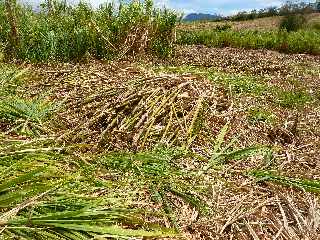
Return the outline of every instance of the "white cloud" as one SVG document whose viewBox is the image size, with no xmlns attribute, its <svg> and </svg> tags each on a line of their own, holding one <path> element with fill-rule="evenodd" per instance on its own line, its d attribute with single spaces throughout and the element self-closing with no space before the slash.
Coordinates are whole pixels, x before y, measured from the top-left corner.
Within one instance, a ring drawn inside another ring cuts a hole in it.
<svg viewBox="0 0 320 240">
<path fill-rule="evenodd" d="M 168 0 L 159 0 L 155 1 L 155 6 L 158 7 L 169 7 L 170 5 L 170 1 Z"/>
</svg>

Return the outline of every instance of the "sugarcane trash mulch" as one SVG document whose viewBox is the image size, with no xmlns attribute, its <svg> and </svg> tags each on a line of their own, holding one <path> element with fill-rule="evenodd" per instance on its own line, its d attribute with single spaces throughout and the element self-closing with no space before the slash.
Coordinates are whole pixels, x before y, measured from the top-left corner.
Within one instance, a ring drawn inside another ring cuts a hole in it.
<svg viewBox="0 0 320 240">
<path fill-rule="evenodd" d="M 225 118 L 219 116 L 230 107 L 225 90 L 215 87 L 210 81 L 191 75 L 155 74 L 151 71 L 143 71 L 129 63 L 123 62 L 115 64 L 107 64 L 95 62 L 94 64 L 65 65 L 52 67 L 48 66 L 39 68 L 35 67 L 36 74 L 42 81 L 36 81 L 29 86 L 29 94 L 37 94 L 40 89 L 49 93 L 50 99 L 60 103 L 64 107 L 59 112 L 55 123 L 59 129 L 58 139 L 65 142 L 90 144 L 97 148 L 103 147 L 104 150 L 128 149 L 133 150 L 147 149 L 152 147 L 156 144 L 164 144 L 168 146 L 181 146 L 204 145 L 208 142 L 206 138 L 215 133 L 225 124 Z M 64 130 L 60 131 L 62 125 Z"/>
<path fill-rule="evenodd" d="M 35 74 L 34 81 L 30 81 L 26 94 L 31 97 L 43 93 L 49 100 L 58 103 L 57 113 L 50 123 L 58 141 L 91 151 L 99 150 L 106 151 L 125 150 L 136 151 L 150 149 L 159 144 L 170 146 L 186 146 L 204 156 L 206 160 L 210 159 L 206 150 L 212 148 L 216 137 L 227 123 L 231 121 L 229 136 L 241 135 L 239 142 L 244 147 L 253 144 L 272 144 L 268 138 L 262 125 L 258 127 L 248 124 L 244 110 L 236 107 L 227 89 L 220 88 L 205 78 L 192 74 L 156 74 L 152 71 L 128 62 L 103 63 L 98 61 L 86 64 L 72 64 L 48 66 L 30 66 Z M 264 159 L 255 156 L 239 161 L 233 160 L 226 163 L 224 168 L 215 170 L 204 176 L 203 185 L 210 193 L 205 200 L 214 212 L 213 217 L 208 218 L 199 214 L 193 207 L 179 200 L 172 200 L 177 207 L 174 211 L 182 231 L 190 239 L 271 239 L 277 236 L 281 239 L 300 239 L 304 236 L 308 239 L 317 239 L 319 229 L 318 224 L 319 209 L 317 196 L 299 191 L 272 183 L 259 183 L 243 174 L 250 169 L 263 168 L 266 163 Z M 306 165 L 303 156 L 296 161 L 298 147 L 293 144 L 280 146 L 273 164 L 278 165 L 283 169 L 289 169 L 294 177 L 303 172 L 307 176 Z M 188 169 L 196 169 L 204 163 L 198 163 L 193 159 L 184 159 L 177 163 Z M 226 145 L 230 140 L 226 135 Z M 308 173 L 316 173 L 316 168 Z"/>
</svg>

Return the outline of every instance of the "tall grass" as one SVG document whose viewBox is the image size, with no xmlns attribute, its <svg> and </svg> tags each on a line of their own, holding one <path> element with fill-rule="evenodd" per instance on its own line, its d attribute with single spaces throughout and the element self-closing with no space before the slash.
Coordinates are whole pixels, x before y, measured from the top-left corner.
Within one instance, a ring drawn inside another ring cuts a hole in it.
<svg viewBox="0 0 320 240">
<path fill-rule="evenodd" d="M 320 31 L 314 30 L 302 30 L 295 32 L 290 32 L 282 31 L 278 32 L 274 31 L 262 32 L 250 30 L 240 31 L 234 31 L 230 30 L 226 31 L 204 30 L 200 31 L 181 31 L 178 35 L 178 44 L 201 44 L 212 47 L 238 47 L 252 49 L 268 49 L 291 53 L 299 53 L 320 54 Z"/>
<path fill-rule="evenodd" d="M 102 58 L 121 57 L 128 54 L 135 54 L 146 51 L 151 52 L 165 56 L 170 55 L 172 50 L 173 32 L 177 19 L 177 15 L 172 11 L 164 9 L 155 9 L 152 0 L 148 0 L 141 3 L 137 1 L 133 1 L 128 3 L 122 3 L 118 6 L 114 4 L 109 3 L 102 5 L 97 9 L 92 8 L 89 4 L 82 2 L 75 6 L 64 5 L 64 1 L 54 0 L 51 11 L 45 4 L 41 5 L 40 11 L 33 11 L 31 7 L 21 5 L 17 5 L 15 10 L 19 33 L 18 38 L 18 46 L 16 50 L 15 57 L 19 59 L 35 62 L 53 60 L 65 61 L 74 60 L 78 60 L 90 56 L 101 59 Z M 6 57 L 10 52 L 10 27 L 8 23 L 3 1 L 0 1 L 0 41 L 5 50 Z"/>
</svg>

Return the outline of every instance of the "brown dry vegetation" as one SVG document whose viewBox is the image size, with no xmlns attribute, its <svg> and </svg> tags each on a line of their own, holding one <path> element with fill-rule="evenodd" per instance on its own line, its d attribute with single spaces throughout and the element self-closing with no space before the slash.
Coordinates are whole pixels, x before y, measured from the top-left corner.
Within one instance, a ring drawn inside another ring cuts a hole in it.
<svg viewBox="0 0 320 240">
<path fill-rule="evenodd" d="M 148 57 L 110 61 L 99 61 L 87 56 L 83 63 L 18 64 L 14 67 L 26 70 L 17 74 L 0 95 L 0 160 L 9 177 L 21 176 L 39 165 L 49 166 L 53 174 L 45 172 L 44 178 L 54 186 L 49 192 L 35 192 L 34 198 L 21 198 L 21 205 L 9 204 L 0 209 L 0 235 L 5 232 L 8 240 L 19 233 L 21 225 L 28 234 L 37 228 L 48 234 L 65 233 L 77 239 L 93 237 L 107 239 L 111 238 L 118 239 L 118 235 L 128 239 L 145 239 L 128 237 L 131 233 L 150 236 L 172 237 L 167 239 L 279 239 L 290 240 L 307 239 L 313 240 L 320 239 L 320 202 L 320 56 L 301 54 L 284 54 L 267 50 L 252 50 L 229 48 L 210 48 L 202 46 L 175 46 L 174 57 L 165 60 Z M 246 29 L 271 30 L 277 27 L 280 18 L 269 18 L 230 24 L 237 30 Z M 180 29 L 210 29 L 222 23 L 181 24 Z M 57 216 L 50 212 L 37 225 L 32 220 L 46 210 L 46 203 L 58 211 Z M 74 209 L 80 217 L 76 219 L 87 231 L 67 225 L 76 218 L 67 219 Z M 11 226 L 10 219 L 26 217 L 28 219 L 16 228 Z M 21 185 L 12 189 L 0 182 L 0 194 L 18 190 Z M 94 220 L 101 224 L 110 224 L 107 229 L 92 231 Z M 60 184 L 55 185 L 60 176 L 67 178 L 67 183 L 60 189 Z M 22 194 L 31 192 L 22 188 L 30 183 L 38 184 L 37 180 L 31 180 L 21 187 Z M 68 215 L 60 220 L 59 206 Z M 161 228 L 175 229 L 175 234 L 168 234 Z M 23 153 L 40 153 L 34 156 L 25 159 Z M 78 213 L 81 203 L 87 212 Z M 116 234 L 97 236 L 108 231 Z M 313 20 L 320 17 L 319 13 L 311 16 Z M 61 225 L 52 225 L 56 221 L 63 221 Z M 115 211 L 115 215 L 108 215 L 110 209 Z M 133 229 L 147 232 L 129 232 Z M 61 198 L 68 199 L 60 205 Z M 49 225 L 42 225 L 49 219 Z M 26 161 L 26 166 L 20 163 Z"/>
<path fill-rule="evenodd" d="M 275 16 L 277 17 L 270 17 L 251 20 L 236 22 L 229 21 L 219 22 L 201 22 L 183 23 L 178 26 L 179 31 L 180 30 L 211 30 L 217 27 L 218 26 L 226 24 L 230 24 L 234 30 L 255 30 L 264 31 L 277 30 L 282 17 Z M 318 13 L 314 13 L 307 16 L 307 19 L 309 23 L 316 22 L 318 22 L 320 18 L 320 14 Z"/>
<path fill-rule="evenodd" d="M 177 51 L 176 61 L 176 65 L 201 66 L 197 74 L 203 74 L 211 70 L 231 74 L 231 78 L 236 76 L 253 77 L 254 80 L 247 83 L 253 88 L 248 90 L 244 88 L 238 93 L 237 83 L 233 83 L 231 79 L 225 86 L 229 85 L 234 113 L 230 117 L 235 119 L 234 133 L 241 132 L 243 137 L 242 142 L 249 145 L 254 143 L 269 144 L 273 141 L 278 142 L 286 147 L 283 150 L 286 156 L 295 162 L 291 169 L 290 173 L 296 173 L 296 176 L 304 176 L 312 179 L 317 179 L 319 172 L 319 151 L 320 147 L 319 130 L 319 101 L 318 97 L 320 78 L 320 58 L 317 56 L 280 54 L 276 52 L 264 50 L 260 51 L 254 50 L 245 50 L 228 48 L 222 49 L 216 49 L 196 46 L 194 47 L 183 47 Z M 275 89 L 281 89 L 280 96 L 288 92 L 297 92 L 302 90 L 311 95 L 310 100 L 304 104 L 293 106 L 280 106 L 276 104 L 278 95 L 274 93 Z M 248 123 L 246 114 L 248 109 L 256 107 L 258 109 L 264 109 L 275 115 L 277 120 L 270 126 L 262 124 L 254 125 Z M 270 131 L 273 133 L 277 132 L 283 134 L 281 130 L 289 129 L 296 120 L 297 127 L 297 136 L 290 134 L 290 139 L 281 139 L 281 136 L 270 136 Z M 261 84 L 266 86 L 265 93 L 260 92 L 259 86 L 255 86 L 255 84 Z M 216 84 L 221 84 L 222 79 L 213 75 Z M 298 159 L 303 159 L 300 163 Z M 290 165 L 286 167 L 290 170 Z M 285 165 L 278 163 L 283 167 Z M 210 74 L 206 76 L 210 78 Z"/>
<path fill-rule="evenodd" d="M 142 64 L 127 62 L 93 62 L 85 64 L 69 64 L 49 66 L 28 66 L 35 76 L 23 91 L 27 97 L 45 93 L 48 99 L 62 101 L 65 106 L 51 122 L 52 130 L 59 141 L 70 144 L 86 143 L 79 145 L 78 154 L 94 153 L 98 150 L 121 150 L 125 149 L 133 151 L 152 148 L 158 141 L 173 146 L 187 146 L 199 157 L 192 156 L 181 158 L 176 164 L 182 168 L 197 172 L 205 168 L 211 153 L 211 142 L 219 135 L 219 131 L 229 122 L 231 127 L 222 145 L 226 145 L 236 138 L 232 148 L 237 149 L 259 145 L 270 146 L 273 150 L 272 158 L 266 158 L 258 154 L 239 160 L 229 160 L 207 171 L 204 175 L 200 174 L 185 180 L 195 188 L 190 191 L 196 195 L 200 195 L 209 208 L 209 213 L 204 214 L 199 210 L 174 195 L 168 196 L 174 204 L 173 213 L 182 235 L 188 239 L 318 239 L 320 228 L 318 195 L 269 182 L 259 182 L 246 174 L 252 170 L 273 170 L 284 176 L 302 179 L 320 179 L 320 110 L 319 105 L 320 57 L 304 55 L 288 55 L 264 50 L 216 49 L 197 46 L 177 47 L 175 56 L 170 63 L 160 61 Z M 154 210 L 162 207 L 151 200 L 149 191 L 146 189 L 136 196 L 134 206 Z M 298 99 L 281 99 L 281 95 L 302 90 L 308 97 L 305 103 Z M 201 115 L 203 128 L 192 134 L 193 120 Z M 265 112 L 271 116 L 270 121 L 258 117 L 252 109 Z M 167 226 L 172 226 L 168 218 L 158 220 Z M 290 102 L 286 104 L 280 104 L 282 100 Z"/>
</svg>

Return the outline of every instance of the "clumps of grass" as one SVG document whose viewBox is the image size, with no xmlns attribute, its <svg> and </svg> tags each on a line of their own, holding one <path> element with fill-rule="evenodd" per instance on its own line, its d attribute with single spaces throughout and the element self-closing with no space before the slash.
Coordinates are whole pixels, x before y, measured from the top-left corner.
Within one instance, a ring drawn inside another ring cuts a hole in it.
<svg viewBox="0 0 320 240">
<path fill-rule="evenodd" d="M 88 4 L 81 1 L 78 5 L 72 6 L 68 6 L 65 1 L 54 0 L 50 1 L 55 7 L 50 8 L 44 4 L 37 12 L 28 7 L 20 5 L 12 6 L 16 8 L 16 20 L 19 33 L 18 38 L 13 57 L 34 62 L 82 60 L 90 57 L 94 57 L 99 59 L 120 58 L 126 55 L 134 55 L 145 52 L 150 52 L 165 57 L 171 54 L 174 37 L 174 30 L 178 17 L 175 12 L 168 10 L 155 9 L 152 0 L 148 0 L 143 2 L 136 1 L 126 2 L 121 2 L 119 7 L 112 3 L 101 5 L 98 9 L 94 9 Z M 7 58 L 14 52 L 10 48 L 10 26 L 6 18 L 4 3 L 0 2 L 0 20 L 2 28 L 0 35 L 0 40 L 7 48 L 5 52 Z"/>
<path fill-rule="evenodd" d="M 259 97 L 270 94 L 271 93 L 275 99 L 273 102 L 281 107 L 294 109 L 295 108 L 301 108 L 314 99 L 306 90 L 299 89 L 287 90 L 282 90 L 275 87 L 270 89 L 266 84 L 258 79 L 252 77 L 246 76 L 238 76 L 218 75 L 213 73 L 208 76 L 216 82 L 222 82 L 230 86 L 234 93 L 239 94 L 243 93 Z M 254 115 L 259 115 L 263 118 L 266 117 L 267 113 L 261 113 L 250 112 Z"/>
<path fill-rule="evenodd" d="M 228 82 L 232 88 L 232 90 L 236 93 L 247 93 L 255 95 L 261 95 L 266 90 L 266 86 L 265 85 L 260 83 L 254 79 L 253 79 L 249 77 L 236 77 L 229 81 Z"/>
<path fill-rule="evenodd" d="M 274 31 L 265 32 L 248 30 L 236 31 L 230 30 L 226 31 L 204 30 L 198 31 L 180 31 L 178 34 L 178 44 L 185 45 L 196 45 L 201 44 L 210 47 L 236 47 L 252 49 L 268 49 L 291 53 L 299 53 L 320 54 L 320 35 L 319 31 L 313 30 L 300 30 L 296 32 Z"/>
<path fill-rule="evenodd" d="M 255 96 L 260 96 L 265 93 L 268 88 L 268 86 L 257 78 L 250 76 L 234 75 L 218 72 L 214 69 L 211 68 L 209 69 L 203 67 L 195 66 L 188 66 L 184 65 L 182 66 L 162 66 L 154 68 L 154 71 L 158 73 L 161 72 L 183 74 L 191 74 L 198 75 L 206 77 L 210 80 L 217 84 L 225 85 L 226 88 L 231 88 L 232 91 L 237 94 L 245 93 L 246 94 L 251 94 Z"/>
<path fill-rule="evenodd" d="M 218 72 L 213 69 L 208 69 L 200 67 L 192 66 L 178 66 L 180 67 L 172 66 L 161 66 L 154 69 L 155 72 L 160 72 L 173 73 L 184 74 L 188 73 L 199 75 L 207 78 L 217 84 L 222 85 L 227 89 L 231 89 L 233 93 L 238 94 L 245 94 L 252 95 L 256 97 L 260 97 L 270 93 L 268 85 L 259 79 L 252 76 L 240 75 L 235 75 Z M 270 92 L 277 96 L 281 96 L 280 90 L 276 89 Z"/>
<path fill-rule="evenodd" d="M 7 133 L 13 132 L 29 136 L 38 136 L 44 133 L 48 133 L 49 131 L 44 125 L 45 121 L 47 121 L 51 115 L 54 109 L 54 105 L 50 103 L 37 99 L 32 99 L 28 100 L 16 97 L 10 97 L 0 101 L 0 120 L 2 123 L 7 125 Z"/>
<path fill-rule="evenodd" d="M 276 115 L 271 112 L 270 112 L 267 110 L 260 108 L 256 107 L 252 107 L 254 108 L 249 109 L 248 114 L 248 119 L 251 123 L 255 124 L 260 122 L 268 124 L 273 124 L 276 119 Z"/>
<path fill-rule="evenodd" d="M 252 94 L 257 96 L 263 94 L 268 88 L 267 84 L 260 78 L 252 75 L 242 74 L 231 74 L 219 71 L 212 67 L 208 68 L 199 66 L 185 65 L 176 67 L 170 66 L 161 67 L 157 67 L 155 71 L 158 72 L 174 73 L 185 74 L 190 74 L 199 75 L 207 78 L 212 81 L 216 84 L 222 84 L 229 88 L 230 87 L 236 93 L 245 93 Z"/>
<path fill-rule="evenodd" d="M 158 67 L 154 70 L 158 72 L 177 73 L 181 74 L 186 73 L 191 73 L 206 77 L 218 84 L 222 85 L 226 88 L 231 89 L 233 93 L 251 95 L 257 97 L 263 97 L 271 94 L 273 99 L 271 102 L 281 107 L 292 109 L 302 107 L 313 100 L 313 96 L 309 94 L 306 90 L 299 89 L 300 86 L 296 83 L 296 88 L 292 90 L 283 90 L 276 87 L 270 87 L 260 79 L 251 76 L 233 75 L 217 72 L 213 69 L 208 69 L 192 66 L 184 66 L 174 67 L 167 66 L 163 67 Z M 271 123 L 275 120 L 275 116 L 267 111 L 254 108 L 249 110 L 249 120 L 254 123 L 261 122 Z M 317 92 L 314 96 L 317 97 Z"/>
<path fill-rule="evenodd" d="M 53 190 L 57 184 L 59 185 L 64 175 L 58 165 L 50 164 L 50 162 L 59 159 L 53 148 L 42 150 L 42 144 L 38 145 L 34 145 L 18 141 L 8 141 L 1 139 L 0 156 L 0 170 L 1 174 L 0 179 L 1 184 L 0 185 L 0 209 L 2 210 L 14 207 L 14 206 L 22 203 L 29 198 L 32 198 L 49 190 Z M 3 219 L 3 215 L 0 219 Z"/>
<path fill-rule="evenodd" d="M 313 99 L 311 95 L 305 91 L 301 90 L 296 90 L 286 91 L 276 90 L 276 94 L 275 92 L 276 97 L 275 102 L 281 106 L 281 107 L 294 109 L 295 108 L 300 108 L 304 106 L 308 103 L 312 101 L 312 99 Z"/>
<path fill-rule="evenodd" d="M 274 103 L 284 108 L 289 108 L 293 109 L 296 108 L 300 108 L 304 106 L 313 100 L 312 96 L 308 92 L 304 90 L 297 89 L 289 90 L 282 90 L 278 88 L 274 88 L 270 89 L 266 84 L 254 78 L 245 76 L 231 76 L 229 77 L 222 77 L 224 83 L 229 85 L 234 92 L 234 93 L 239 94 L 243 93 L 251 95 L 258 97 L 266 95 L 271 92 L 275 99 Z M 259 114 L 261 118 L 266 117 L 267 113 L 263 113 L 259 112 L 261 113 L 256 113 L 256 118 Z M 213 78 L 217 80 L 222 78 Z M 250 112 L 254 115 L 256 112 Z"/>
<path fill-rule="evenodd" d="M 29 136 L 38 136 L 49 131 L 45 128 L 44 123 L 51 115 L 54 109 L 54 104 L 49 103 L 39 99 L 25 99 L 17 96 L 18 92 L 17 91 L 18 87 L 26 80 L 26 76 L 27 70 L 20 70 L 14 67 L 6 65 L 3 65 L 0 71 L 0 129 L 8 133 L 16 133 Z"/>
<path fill-rule="evenodd" d="M 230 87 L 233 92 L 237 94 L 245 93 L 246 94 L 250 94 L 256 96 L 260 96 L 265 93 L 268 88 L 268 86 L 264 83 L 260 81 L 257 78 L 249 76 L 241 76 L 224 74 L 222 73 L 210 72 L 208 77 L 216 83 L 222 83 L 228 87 Z"/>
</svg>

